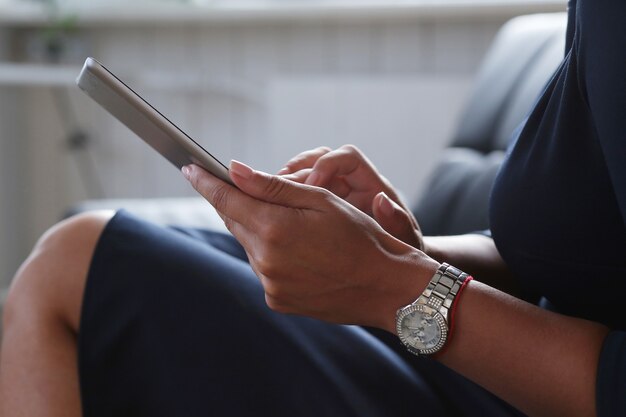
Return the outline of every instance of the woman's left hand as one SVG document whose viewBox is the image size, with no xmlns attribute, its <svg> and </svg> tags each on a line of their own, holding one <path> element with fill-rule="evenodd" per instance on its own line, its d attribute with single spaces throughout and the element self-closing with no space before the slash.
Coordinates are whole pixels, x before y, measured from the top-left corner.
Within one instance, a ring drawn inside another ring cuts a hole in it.
<svg viewBox="0 0 626 417">
<path fill-rule="evenodd" d="M 423 253 L 388 234 L 369 216 L 325 189 L 297 183 L 282 177 L 256 171 L 233 160 L 230 171 L 231 178 L 238 188 L 225 183 L 197 166 L 184 167 L 183 172 L 194 188 L 214 206 L 223 218 L 227 227 L 245 248 L 252 267 L 260 279 L 265 291 L 268 306 L 277 311 L 308 316 L 332 322 L 366 325 L 395 331 L 395 311 L 417 298 L 439 265 Z"/>
<path fill-rule="evenodd" d="M 388 232 L 397 238 L 419 249 L 424 251 L 424 240 L 418 223 L 413 215 L 389 181 L 379 172 L 371 161 L 355 145 L 346 145 L 334 150 L 327 147 L 320 147 L 300 153 L 288 161 L 285 166 L 278 174 L 294 181 L 327 189 L 372 217 Z"/>
</svg>

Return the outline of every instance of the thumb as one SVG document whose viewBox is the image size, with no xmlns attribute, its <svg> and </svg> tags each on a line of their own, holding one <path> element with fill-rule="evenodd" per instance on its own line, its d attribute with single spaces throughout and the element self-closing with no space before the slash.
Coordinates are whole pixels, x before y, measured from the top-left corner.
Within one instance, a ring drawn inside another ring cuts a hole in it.
<svg viewBox="0 0 626 417">
<path fill-rule="evenodd" d="M 380 192 L 373 200 L 372 207 L 373 218 L 390 234 L 408 244 L 414 246 L 419 242 L 419 240 L 409 214 L 399 205 L 388 197 L 384 192 Z"/>
<path fill-rule="evenodd" d="M 270 174 L 255 170 L 243 163 L 233 160 L 230 165 L 229 172 L 232 180 L 241 191 L 259 200 L 278 205 L 289 207 L 307 208 L 312 206 L 314 202 L 312 190 L 315 188 L 292 181 L 284 177 Z"/>
</svg>

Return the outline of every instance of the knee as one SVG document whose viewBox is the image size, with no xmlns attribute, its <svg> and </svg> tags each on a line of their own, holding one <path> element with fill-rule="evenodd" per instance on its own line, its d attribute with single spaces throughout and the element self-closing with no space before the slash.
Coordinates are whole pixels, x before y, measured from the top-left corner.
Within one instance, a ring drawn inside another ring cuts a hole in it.
<svg viewBox="0 0 626 417">
<path fill-rule="evenodd" d="M 115 212 L 111 210 L 104 210 L 100 211 L 92 211 L 79 214 L 71 217 L 58 223 L 45 232 L 37 242 L 30 257 L 53 252 L 57 255 L 70 255 L 74 251 L 85 252 L 80 248 L 87 249 L 93 249 L 100 235 L 108 222 Z"/>
<path fill-rule="evenodd" d="M 24 262 L 13 279 L 6 301 L 3 314 L 3 325 L 6 329 L 19 318 L 32 319 L 40 319 L 46 317 L 60 319 L 77 331 L 84 287 L 91 259 L 98 240 L 107 223 L 113 215 L 114 211 L 99 211 L 80 214 L 59 223 L 51 228 L 39 239 L 30 255 Z"/>
</svg>

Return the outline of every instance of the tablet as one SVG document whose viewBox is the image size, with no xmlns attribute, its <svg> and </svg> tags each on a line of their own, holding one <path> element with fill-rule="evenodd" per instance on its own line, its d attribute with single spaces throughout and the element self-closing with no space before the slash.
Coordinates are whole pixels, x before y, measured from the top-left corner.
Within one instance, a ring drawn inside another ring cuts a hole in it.
<svg viewBox="0 0 626 417">
<path fill-rule="evenodd" d="M 234 185 L 228 173 L 227 167 L 213 156 L 117 77 L 96 60 L 90 57 L 86 61 L 76 81 L 79 88 L 106 110 L 179 169 L 188 164 L 196 164 L 223 180 Z"/>
</svg>

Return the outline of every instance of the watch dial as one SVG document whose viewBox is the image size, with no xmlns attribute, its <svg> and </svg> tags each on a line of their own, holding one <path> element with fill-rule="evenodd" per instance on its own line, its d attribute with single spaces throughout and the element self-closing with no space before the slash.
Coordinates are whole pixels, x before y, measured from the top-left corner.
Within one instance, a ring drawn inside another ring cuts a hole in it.
<svg viewBox="0 0 626 417">
<path fill-rule="evenodd" d="M 418 311 L 415 311 L 408 314 L 402 319 L 401 324 L 402 333 L 405 337 L 407 342 L 416 348 L 421 350 L 434 348 L 438 344 L 442 337 L 442 332 L 441 327 L 437 320 L 430 314 Z"/>
</svg>

